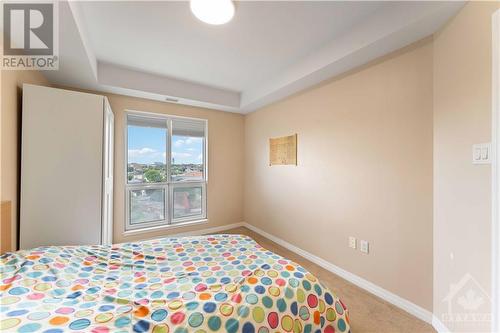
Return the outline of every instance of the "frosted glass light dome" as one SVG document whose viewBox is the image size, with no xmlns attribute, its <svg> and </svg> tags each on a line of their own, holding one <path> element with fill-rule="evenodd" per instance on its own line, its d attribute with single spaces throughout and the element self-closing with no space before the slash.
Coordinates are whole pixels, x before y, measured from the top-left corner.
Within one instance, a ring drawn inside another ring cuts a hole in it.
<svg viewBox="0 0 500 333">
<path fill-rule="evenodd" d="M 200 20 L 206 23 L 214 25 L 219 25 L 224 24 L 230 21 L 233 17 L 235 12 L 235 8 L 234 3 L 230 0 L 190 0 L 190 8 L 193 14 Z"/>
</svg>

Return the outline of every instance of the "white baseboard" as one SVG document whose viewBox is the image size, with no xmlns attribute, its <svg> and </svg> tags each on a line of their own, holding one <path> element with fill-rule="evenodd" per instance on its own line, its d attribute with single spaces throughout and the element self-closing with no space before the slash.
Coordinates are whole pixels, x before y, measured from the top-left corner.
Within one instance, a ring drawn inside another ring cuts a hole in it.
<svg viewBox="0 0 500 333">
<path fill-rule="evenodd" d="M 450 331 L 446 326 L 446 325 L 439 320 L 436 316 L 433 316 L 432 323 L 432 325 L 437 332 L 440 333 L 449 333 Z"/>
<path fill-rule="evenodd" d="M 361 288 L 402 309 L 420 319 L 430 324 L 433 324 L 433 314 L 429 311 L 371 282 L 341 268 L 321 258 L 291 244 L 285 241 L 280 238 L 266 232 L 261 229 L 244 222 L 244 226 L 261 235 L 318 265 L 356 285 Z"/>
</svg>

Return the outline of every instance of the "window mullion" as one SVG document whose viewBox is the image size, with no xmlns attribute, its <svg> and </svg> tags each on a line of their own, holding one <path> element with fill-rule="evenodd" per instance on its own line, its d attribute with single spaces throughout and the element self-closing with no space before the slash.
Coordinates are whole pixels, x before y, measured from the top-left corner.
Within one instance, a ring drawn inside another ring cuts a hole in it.
<svg viewBox="0 0 500 333">
<path fill-rule="evenodd" d="M 169 202 L 170 204 L 170 187 L 169 185 L 165 185 L 163 186 L 165 193 L 164 201 L 165 217 L 166 223 L 168 226 L 171 222 L 170 215 L 171 214 L 170 212 L 171 208 Z"/>
<path fill-rule="evenodd" d="M 166 216 L 167 224 L 171 224 L 172 220 L 172 216 L 173 206 L 173 199 L 171 199 L 172 195 L 171 189 L 171 163 L 172 157 L 171 159 L 172 149 L 172 123 L 171 118 L 166 118 L 167 126 L 167 134 L 166 138 L 167 142 L 166 148 L 167 146 L 166 163 L 166 172 L 167 180 L 166 193 L 168 193 L 165 205 L 167 212 Z"/>
</svg>

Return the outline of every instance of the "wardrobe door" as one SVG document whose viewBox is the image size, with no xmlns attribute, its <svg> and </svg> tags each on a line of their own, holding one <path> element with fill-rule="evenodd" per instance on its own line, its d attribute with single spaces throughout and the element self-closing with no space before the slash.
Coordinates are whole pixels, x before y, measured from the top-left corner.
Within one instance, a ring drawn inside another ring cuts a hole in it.
<svg viewBox="0 0 500 333">
<path fill-rule="evenodd" d="M 23 85 L 22 141 L 21 174 L 20 248 L 24 249 L 44 245 L 68 245 L 101 244 L 102 223 L 101 217 L 103 170 L 103 97 L 96 95 L 38 86 Z"/>
<path fill-rule="evenodd" d="M 113 228 L 113 189 L 114 145 L 114 115 L 106 98 L 105 97 L 104 110 L 104 160 L 103 177 L 104 181 L 103 192 L 103 211 L 102 215 L 103 223 L 102 244 L 107 245 L 112 244 Z"/>
</svg>

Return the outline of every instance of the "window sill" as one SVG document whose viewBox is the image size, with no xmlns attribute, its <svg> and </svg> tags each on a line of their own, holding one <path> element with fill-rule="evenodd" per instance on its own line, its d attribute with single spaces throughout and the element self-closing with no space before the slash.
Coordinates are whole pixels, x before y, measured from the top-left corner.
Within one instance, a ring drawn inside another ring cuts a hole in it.
<svg viewBox="0 0 500 333">
<path fill-rule="evenodd" d="M 208 223 L 208 219 L 200 219 L 202 220 L 197 220 L 182 222 L 174 224 L 157 226 L 138 229 L 124 231 L 122 236 L 130 236 L 135 235 L 155 232 L 160 231 L 170 230 L 197 225 L 204 224 Z"/>
</svg>

